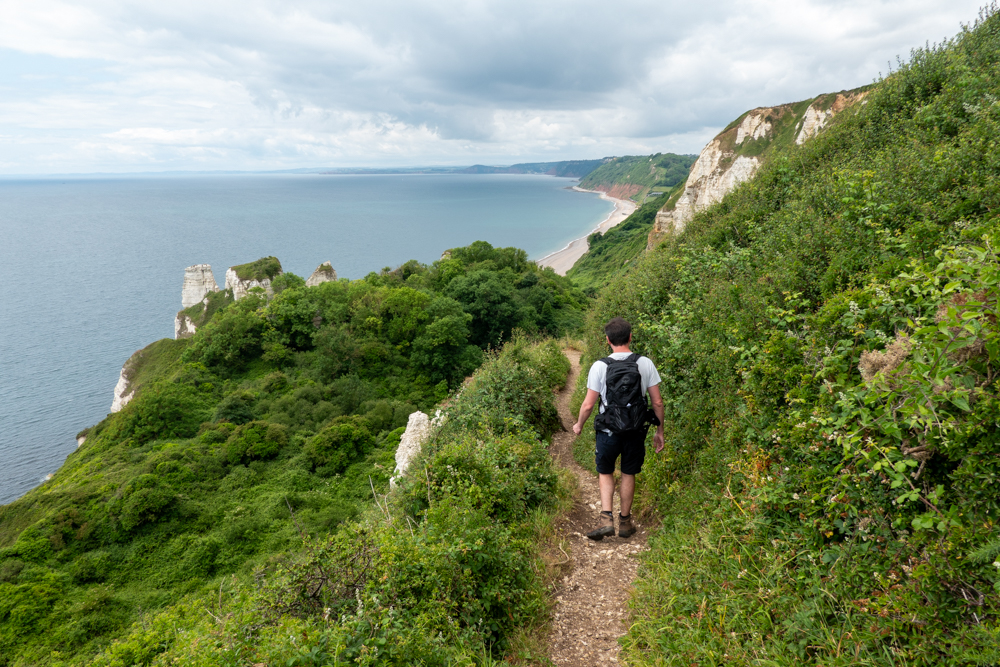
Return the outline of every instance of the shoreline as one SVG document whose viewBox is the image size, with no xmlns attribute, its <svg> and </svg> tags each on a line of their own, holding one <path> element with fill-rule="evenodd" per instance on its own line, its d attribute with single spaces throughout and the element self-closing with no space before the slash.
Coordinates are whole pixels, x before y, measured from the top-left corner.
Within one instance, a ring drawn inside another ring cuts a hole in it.
<svg viewBox="0 0 1000 667">
<path fill-rule="evenodd" d="M 561 249 L 536 260 L 536 264 L 541 267 L 550 267 L 559 275 L 565 275 L 588 249 L 589 245 L 587 240 L 590 235 L 596 232 L 603 234 L 624 220 L 637 209 L 638 205 L 631 201 L 614 198 L 601 191 L 583 189 L 577 186 L 572 186 L 572 190 L 579 192 L 599 194 L 601 199 L 612 202 L 615 207 L 612 212 L 591 231 L 587 235 L 573 240 Z"/>
</svg>

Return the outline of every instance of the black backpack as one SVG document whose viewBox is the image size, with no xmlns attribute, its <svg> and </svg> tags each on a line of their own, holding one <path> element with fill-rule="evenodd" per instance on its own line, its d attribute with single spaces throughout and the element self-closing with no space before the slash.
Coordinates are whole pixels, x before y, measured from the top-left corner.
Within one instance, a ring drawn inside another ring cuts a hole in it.
<svg viewBox="0 0 1000 667">
<path fill-rule="evenodd" d="M 606 380 L 606 399 L 605 410 L 595 418 L 595 427 L 600 430 L 608 430 L 614 433 L 647 430 L 650 423 L 649 412 L 645 394 L 642 389 L 641 376 L 637 362 L 641 355 L 634 353 L 621 361 L 608 357 L 599 360 L 607 365 Z"/>
</svg>

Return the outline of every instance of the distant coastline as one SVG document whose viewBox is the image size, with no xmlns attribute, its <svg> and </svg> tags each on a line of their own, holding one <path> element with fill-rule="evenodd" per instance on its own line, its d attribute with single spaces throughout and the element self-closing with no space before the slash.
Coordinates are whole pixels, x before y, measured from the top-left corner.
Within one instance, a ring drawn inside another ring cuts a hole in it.
<svg viewBox="0 0 1000 667">
<path fill-rule="evenodd" d="M 612 202 L 615 208 L 601 223 L 585 236 L 573 240 L 563 248 L 547 255 L 536 261 L 539 266 L 552 268 L 558 275 L 565 275 L 589 248 L 588 237 L 592 234 L 598 232 L 603 234 L 624 220 L 636 210 L 637 204 L 629 200 L 618 199 L 610 196 L 603 192 L 594 190 L 589 190 L 576 186 L 572 186 L 573 191 L 588 193 L 599 194 L 601 199 Z"/>
</svg>

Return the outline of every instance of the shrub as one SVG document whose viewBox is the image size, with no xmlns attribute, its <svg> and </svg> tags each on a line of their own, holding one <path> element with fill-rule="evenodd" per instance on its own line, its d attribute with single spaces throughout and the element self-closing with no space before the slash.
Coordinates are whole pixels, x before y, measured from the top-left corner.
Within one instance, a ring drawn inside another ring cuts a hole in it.
<svg viewBox="0 0 1000 667">
<path fill-rule="evenodd" d="M 105 439 L 124 439 L 129 438 L 140 444 L 159 439 L 172 438 L 187 438 L 196 434 L 200 425 L 208 415 L 203 403 L 203 398 L 190 388 L 170 383 L 163 383 L 146 387 L 113 418 L 113 427 L 105 435 Z"/>
<path fill-rule="evenodd" d="M 169 487 L 165 486 L 157 476 L 150 474 L 145 474 L 138 477 L 125 486 L 122 492 L 120 500 L 116 503 L 113 511 L 117 513 L 120 524 L 124 531 L 130 532 L 144 524 L 155 522 L 170 509 L 176 499 L 176 495 Z"/>
<path fill-rule="evenodd" d="M 247 392 L 235 392 L 227 396 L 217 405 L 214 416 L 215 421 L 228 422 L 239 425 L 244 424 L 255 419 L 255 414 L 253 408 L 255 397 Z"/>
<path fill-rule="evenodd" d="M 500 351 L 492 354 L 475 375 L 470 385 L 463 390 L 448 410 L 449 420 L 444 429 L 448 433 L 482 428 L 495 435 L 518 431 L 528 426 L 544 437 L 561 427 L 552 399 L 552 387 L 549 383 L 555 381 L 554 369 L 561 365 L 555 355 L 563 357 L 556 346 L 532 347 L 524 335 L 520 333 Z M 545 365 L 535 366 L 535 360 L 544 360 Z M 562 358 L 567 368 L 569 362 Z"/>
<path fill-rule="evenodd" d="M 228 461 L 232 464 L 244 463 L 254 460 L 263 460 L 274 458 L 288 443 L 288 434 L 285 426 L 264 421 L 253 421 L 238 427 L 226 441 L 226 452 Z"/>
<path fill-rule="evenodd" d="M 303 451 L 316 469 L 320 470 L 326 474 L 338 474 L 343 472 L 354 459 L 370 450 L 374 443 L 374 439 L 368 429 L 359 420 L 349 420 L 333 424 L 325 428 L 306 442 Z"/>
<path fill-rule="evenodd" d="M 288 272 L 279 274 L 273 279 L 271 284 L 273 292 L 277 295 L 286 290 L 293 289 L 304 288 L 306 281 L 301 277 L 295 274 Z"/>
</svg>

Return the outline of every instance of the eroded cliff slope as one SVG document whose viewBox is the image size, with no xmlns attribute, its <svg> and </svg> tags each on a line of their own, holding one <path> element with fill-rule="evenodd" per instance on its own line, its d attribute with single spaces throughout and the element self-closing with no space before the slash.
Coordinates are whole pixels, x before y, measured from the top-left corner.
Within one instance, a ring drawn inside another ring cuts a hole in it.
<svg viewBox="0 0 1000 667">
<path fill-rule="evenodd" d="M 695 214 L 722 200 L 724 196 L 739 184 L 751 178 L 773 151 L 794 143 L 800 145 L 818 134 L 836 115 L 862 100 L 866 94 L 867 87 L 853 90 L 821 95 L 813 99 L 770 107 L 761 107 L 747 112 L 727 127 L 704 147 L 691 169 L 683 190 L 669 201 L 658 213 L 648 239 L 647 249 L 652 248 L 668 234 L 679 232 Z"/>
</svg>

